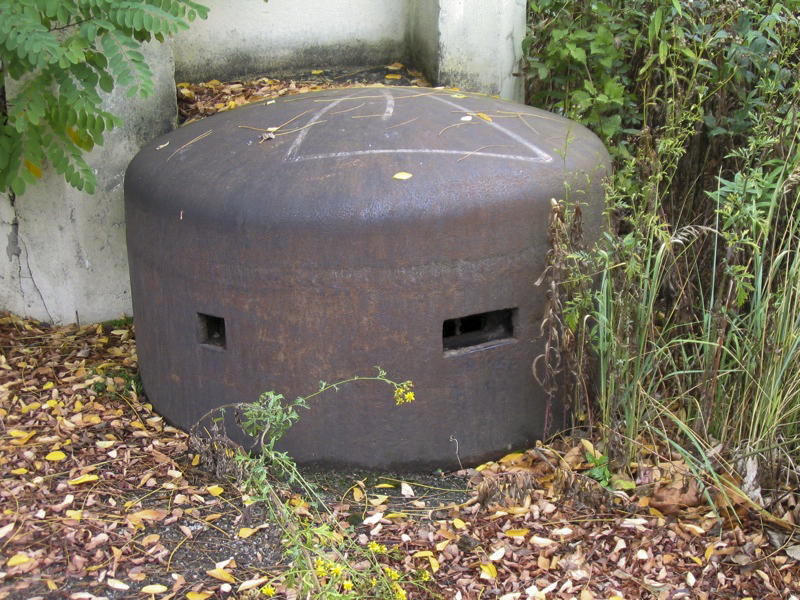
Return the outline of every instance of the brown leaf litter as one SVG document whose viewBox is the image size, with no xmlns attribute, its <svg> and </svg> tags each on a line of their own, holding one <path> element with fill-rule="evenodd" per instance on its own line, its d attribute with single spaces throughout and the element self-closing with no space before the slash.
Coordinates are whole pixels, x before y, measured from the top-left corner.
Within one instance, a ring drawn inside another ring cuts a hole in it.
<svg viewBox="0 0 800 600">
<path fill-rule="evenodd" d="M 0 443 L 0 598 L 127 598 L 150 592 L 155 597 L 243 597 L 242 586 L 279 574 L 283 568 L 278 533 L 257 505 L 248 507 L 232 484 L 194 468 L 185 433 L 165 424 L 146 401 L 136 382 L 136 353 L 132 324 L 52 327 L 6 314 L 0 316 L 0 409 L 2 436 Z M 660 464 L 662 488 L 645 484 L 634 490 L 612 492 L 587 476 L 586 447 L 580 443 L 557 450 L 543 445 L 461 474 L 470 478 L 471 499 L 455 502 L 436 486 L 437 478 L 427 478 L 428 485 L 391 478 L 351 481 L 330 505 L 343 526 L 357 524 L 351 534 L 362 546 L 374 541 L 390 550 L 380 560 L 400 572 L 431 577 L 429 588 L 408 587 L 407 598 L 499 598 L 506 600 L 533 598 L 793 598 L 799 594 L 798 539 L 793 530 L 763 522 L 758 511 L 729 493 L 718 518 L 704 495 L 678 465 Z"/>
</svg>

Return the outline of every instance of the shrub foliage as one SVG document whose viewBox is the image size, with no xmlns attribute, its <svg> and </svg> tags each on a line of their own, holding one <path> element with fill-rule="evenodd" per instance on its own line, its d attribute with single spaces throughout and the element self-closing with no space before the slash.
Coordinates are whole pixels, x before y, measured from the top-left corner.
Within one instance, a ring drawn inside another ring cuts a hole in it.
<svg viewBox="0 0 800 600">
<path fill-rule="evenodd" d="M 529 4 L 529 35 L 525 42 L 529 102 L 584 122 L 604 139 L 614 159 L 614 173 L 608 186 L 609 234 L 594 252 L 551 251 L 561 315 L 549 321 L 558 325 L 562 352 L 570 355 L 559 364 L 581 378 L 588 372 L 586 356 L 597 356 L 596 403 L 587 402 L 586 384 L 569 386 L 576 415 L 603 429 L 629 458 L 656 438 L 671 445 L 679 444 L 699 467 L 707 467 L 708 456 L 726 457 L 739 465 L 757 457 L 771 484 L 800 452 L 800 198 L 800 77 L 800 1 L 745 0 L 710 2 L 699 0 L 532 0 Z M 599 289 L 591 288 L 589 273 L 600 279 Z M 583 351 L 576 350 L 574 340 L 586 341 Z"/>
<path fill-rule="evenodd" d="M 95 177 L 82 154 L 103 143 L 105 133 L 121 123 L 118 117 L 103 109 L 103 93 L 110 93 L 116 85 L 127 87 L 128 96 L 147 96 L 153 93 L 152 74 L 140 49 L 140 44 L 154 39 L 163 42 L 166 37 L 188 27 L 188 21 L 206 17 L 208 8 L 191 0 L 0 0 L 0 190 L 20 194 L 40 177 L 46 161 L 74 187 L 92 193 L 95 183 Z"/>
</svg>

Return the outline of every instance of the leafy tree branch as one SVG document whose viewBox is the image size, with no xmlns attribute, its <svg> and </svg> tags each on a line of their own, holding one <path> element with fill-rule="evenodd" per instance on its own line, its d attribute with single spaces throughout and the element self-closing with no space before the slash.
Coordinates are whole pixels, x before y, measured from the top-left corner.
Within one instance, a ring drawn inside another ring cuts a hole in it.
<svg viewBox="0 0 800 600">
<path fill-rule="evenodd" d="M 140 49 L 140 44 L 154 39 L 163 42 L 167 37 L 187 28 L 190 21 L 208 16 L 208 8 L 192 0 L 0 0 L 0 190 L 19 196 L 41 176 L 47 162 L 74 187 L 92 194 L 97 180 L 82 154 L 104 142 L 104 134 L 122 123 L 119 117 L 102 108 L 103 93 L 110 93 L 117 85 L 127 88 L 128 97 L 147 97 L 153 93 L 153 74 Z"/>
</svg>

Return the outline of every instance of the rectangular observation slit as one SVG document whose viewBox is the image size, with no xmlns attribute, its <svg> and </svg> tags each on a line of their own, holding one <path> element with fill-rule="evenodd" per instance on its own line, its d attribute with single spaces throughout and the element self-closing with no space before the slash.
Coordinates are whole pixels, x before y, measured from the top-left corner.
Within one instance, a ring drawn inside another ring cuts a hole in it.
<svg viewBox="0 0 800 600">
<path fill-rule="evenodd" d="M 513 339 L 514 329 L 514 318 L 517 308 L 512 308 L 476 314 L 445 320 L 442 329 L 443 351 L 460 350 L 500 341 Z"/>
<path fill-rule="evenodd" d="M 225 322 L 224 318 L 197 312 L 198 320 L 198 324 L 199 340 L 201 344 L 225 349 L 226 345 Z"/>
</svg>

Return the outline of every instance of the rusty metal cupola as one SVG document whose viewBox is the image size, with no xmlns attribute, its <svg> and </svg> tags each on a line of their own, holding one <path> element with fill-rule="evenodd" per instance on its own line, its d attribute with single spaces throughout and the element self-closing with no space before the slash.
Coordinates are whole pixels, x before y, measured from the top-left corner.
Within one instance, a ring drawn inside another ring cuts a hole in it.
<svg viewBox="0 0 800 600">
<path fill-rule="evenodd" d="M 292 398 L 315 392 L 319 380 L 334 381 L 384 368 L 396 381 L 414 380 L 416 401 L 397 407 L 387 386 L 362 381 L 315 399 L 281 443 L 299 462 L 377 468 L 429 468 L 481 461 L 533 442 L 542 433 L 544 396 L 530 369 L 542 349 L 539 328 L 546 300 L 545 291 L 533 285 L 545 267 L 550 200 L 566 196 L 583 203 L 587 241 L 599 236 L 604 201 L 602 185 L 611 161 L 599 140 L 585 128 L 559 116 L 494 98 L 447 90 L 386 87 L 334 90 L 291 96 L 222 113 L 154 140 L 132 160 L 125 178 L 127 233 L 139 362 L 145 391 L 153 406 L 172 423 L 187 429 L 208 410 L 227 403 L 252 401 L 269 388 Z"/>
</svg>

